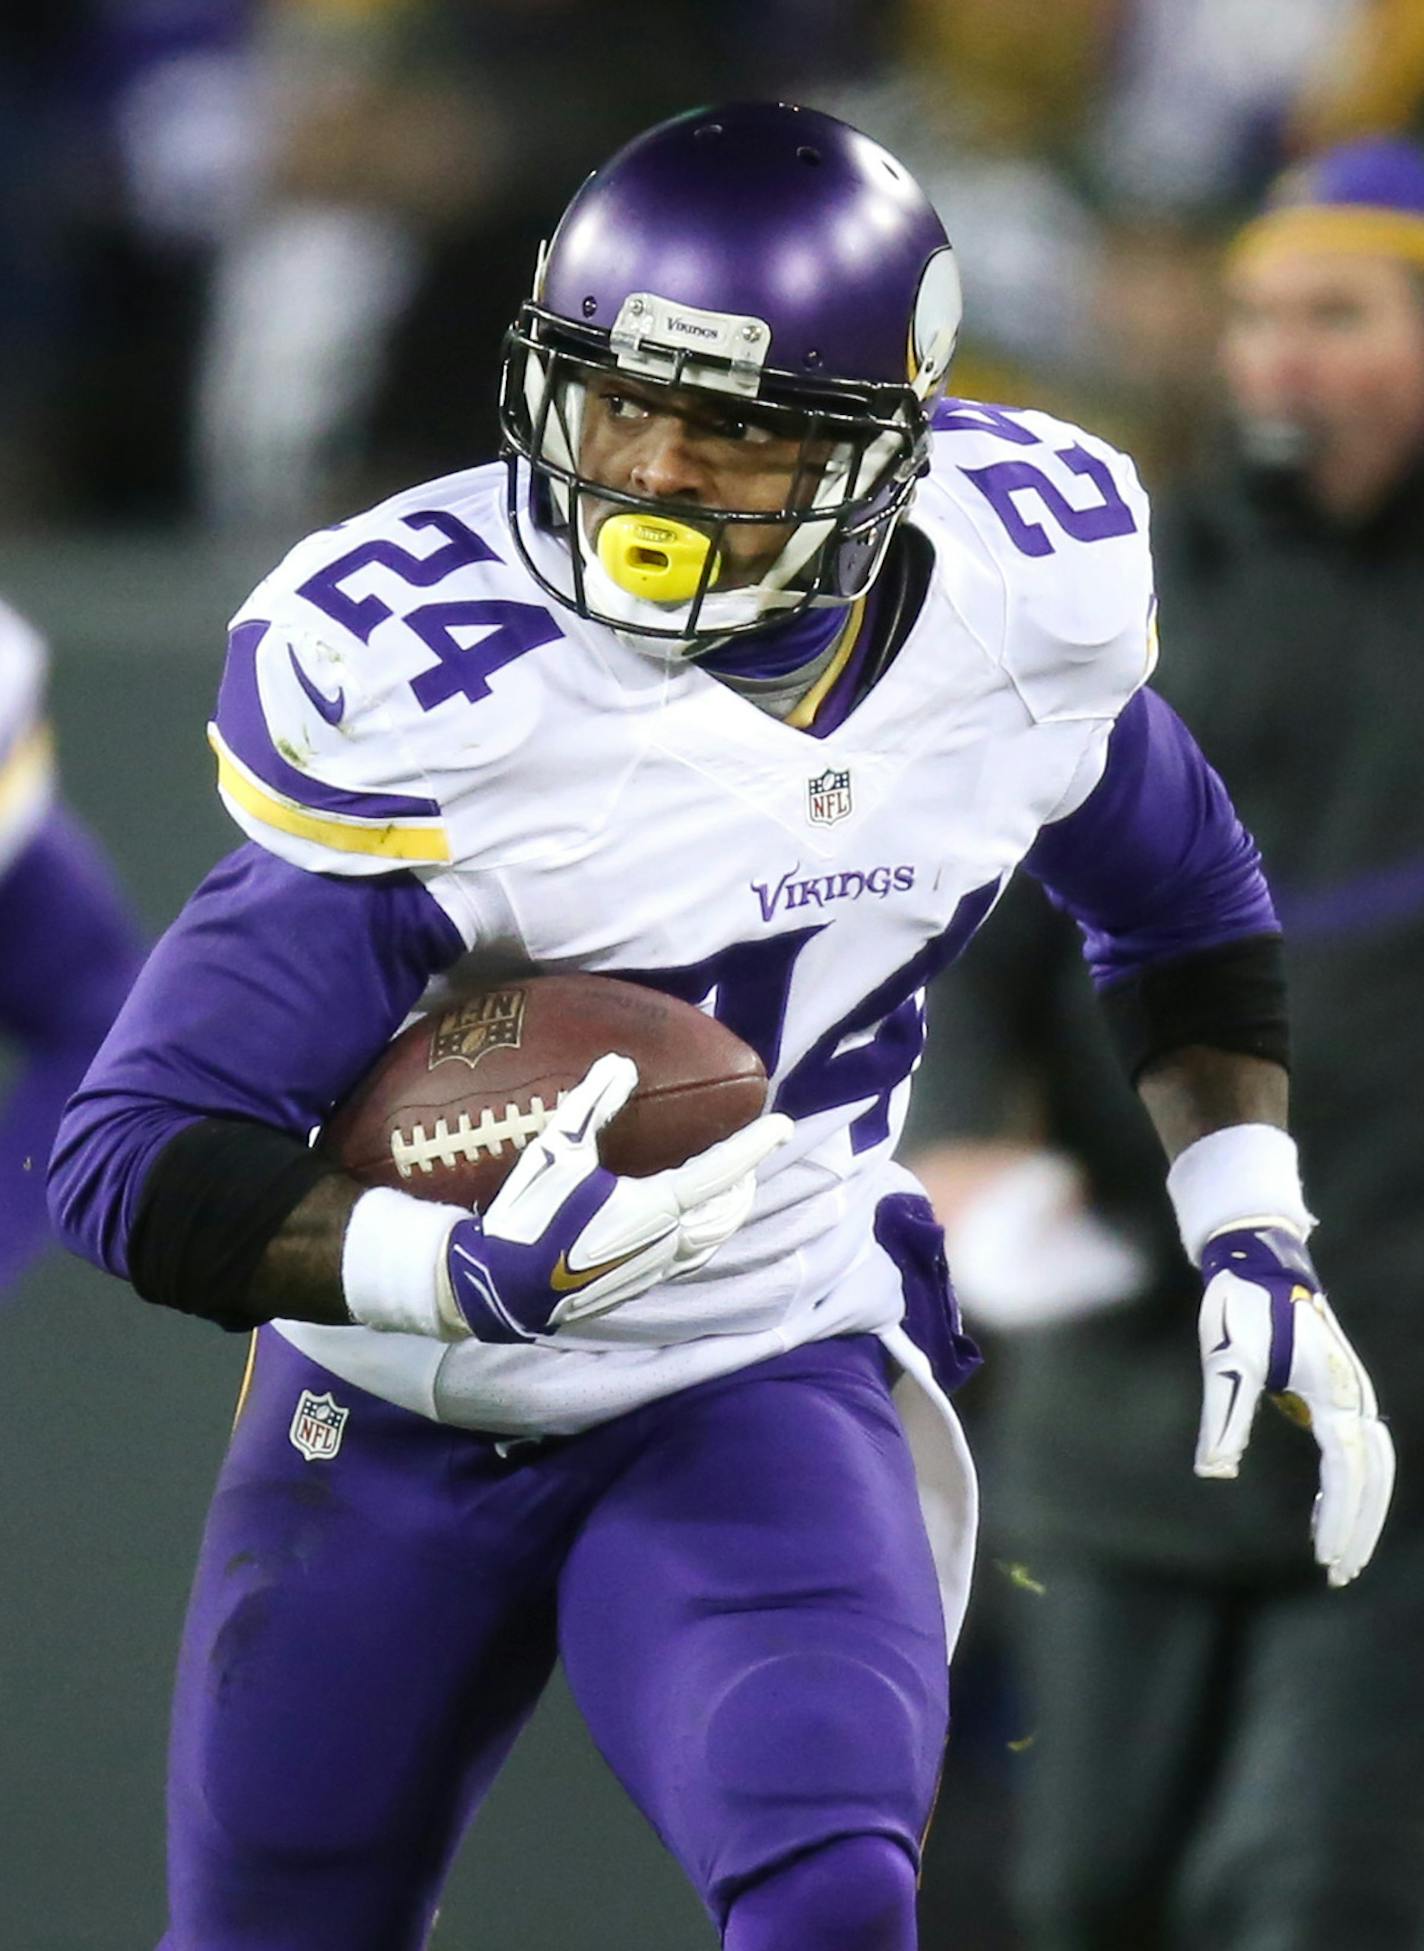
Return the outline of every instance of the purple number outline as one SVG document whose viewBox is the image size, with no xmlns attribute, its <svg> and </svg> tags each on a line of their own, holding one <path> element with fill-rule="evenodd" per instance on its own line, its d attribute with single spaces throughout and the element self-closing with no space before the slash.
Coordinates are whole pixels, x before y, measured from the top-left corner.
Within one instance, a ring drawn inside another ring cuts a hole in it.
<svg viewBox="0 0 1424 1951">
<path fill-rule="evenodd" d="M 1044 527 L 1023 517 L 1012 498 L 1017 492 L 1035 492 L 1062 529 L 1075 541 L 1090 542 L 1136 533 L 1137 524 L 1105 463 L 1076 443 L 1057 452 L 1057 456 L 1074 474 L 1089 479 L 1101 499 L 1083 508 L 1075 507 L 1041 469 L 1025 459 L 1008 459 L 975 469 L 961 467 L 959 471 L 985 496 L 1019 552 L 1032 558 L 1054 554 L 1054 545 Z"/>
<path fill-rule="evenodd" d="M 438 659 L 436 666 L 411 679 L 411 688 L 422 709 L 428 711 L 460 693 L 472 704 L 490 695 L 489 676 L 506 664 L 562 635 L 561 627 L 544 607 L 512 600 L 492 598 L 420 605 L 402 619 Z M 378 596 L 353 597 L 342 585 L 362 569 L 384 567 L 409 586 L 430 589 L 460 568 L 503 559 L 477 534 L 447 510 L 418 510 L 401 518 L 411 530 L 433 529 L 447 540 L 423 558 L 384 538 L 371 539 L 346 552 L 301 584 L 298 593 L 364 642 L 395 612 Z M 455 641 L 454 628 L 491 625 L 477 643 L 467 648 Z"/>
<path fill-rule="evenodd" d="M 932 430 L 936 432 L 983 432 L 1020 446 L 1041 445 L 1041 437 L 1019 423 L 1003 408 L 980 402 L 957 401 L 945 403 L 935 415 Z"/>
<path fill-rule="evenodd" d="M 490 695 L 489 676 L 505 665 L 562 635 L 561 625 L 542 606 L 503 599 L 482 599 L 425 605 L 410 612 L 404 620 L 440 661 L 411 680 L 411 688 L 422 709 L 428 711 L 460 693 L 472 704 Z M 479 641 L 466 649 L 450 633 L 457 627 L 493 625 Z"/>
<path fill-rule="evenodd" d="M 1001 884 L 997 879 L 962 897 L 948 926 L 825 1032 L 790 1070 L 776 1092 L 773 1108 L 799 1120 L 867 1097 L 874 1100 L 850 1125 L 851 1148 L 858 1154 L 888 1137 L 890 1100 L 896 1088 L 911 1073 L 923 1049 L 925 1030 L 921 993 L 931 979 L 958 957 L 997 899 Z M 808 943 L 832 923 L 823 923 L 760 940 L 732 944 L 693 965 L 673 969 L 609 972 L 698 1005 L 713 995 L 713 1015 L 757 1051 L 770 1077 L 779 1063 L 792 978 L 798 959 Z M 872 1034 L 849 1050 L 839 1048 L 849 1036 Z"/>
<path fill-rule="evenodd" d="M 387 568 L 408 585 L 429 589 L 463 566 L 503 560 L 486 542 L 446 510 L 421 510 L 401 518 L 411 530 L 433 529 L 446 537 L 445 545 L 422 558 L 381 537 L 360 544 L 308 578 L 297 591 L 322 612 L 366 643 L 378 625 L 391 617 L 394 611 L 375 594 L 356 599 L 340 586 L 360 570 L 371 567 Z"/>
</svg>

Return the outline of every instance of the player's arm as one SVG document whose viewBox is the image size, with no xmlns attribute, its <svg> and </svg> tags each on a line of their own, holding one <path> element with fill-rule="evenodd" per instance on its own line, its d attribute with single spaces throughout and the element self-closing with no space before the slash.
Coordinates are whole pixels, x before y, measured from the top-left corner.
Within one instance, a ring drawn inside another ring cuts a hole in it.
<svg viewBox="0 0 1424 1951">
<path fill-rule="evenodd" d="M 461 1338 L 520 1339 L 622 1303 L 655 1282 L 701 1264 L 747 1213 L 755 1163 L 780 1137 L 785 1120 L 765 1120 L 674 1172 L 643 1181 L 616 1179 L 598 1164 L 597 1133 L 632 1089 L 631 1064 L 591 1073 L 481 1216 L 381 1188 L 363 1191 L 309 1146 L 313 1131 L 373 1064 L 435 975 L 479 942 L 472 891 L 452 873 L 443 805 L 406 750 L 425 724 L 394 661 L 327 619 L 318 632 L 292 578 L 304 572 L 295 558 L 264 585 L 233 627 L 211 735 L 225 806 L 252 842 L 212 872 L 155 951 L 103 1050 L 65 1114 L 50 1168 L 50 1212 L 74 1250 L 130 1280 L 142 1297 L 240 1329 L 278 1318 Z"/>
<path fill-rule="evenodd" d="M 138 969 L 141 956 L 139 931 L 110 868 L 91 836 L 64 807 L 51 805 L 0 874 L 0 1039 L 19 1060 L 0 1115 L 0 1292 L 16 1277 L 47 1237 L 43 1168 L 64 1106 L 116 1014 Z"/>
<path fill-rule="evenodd" d="M 1280 933 L 1255 846 L 1234 812 L 1224 787 L 1175 713 L 1154 692 L 1142 690 L 1126 705 L 1111 734 L 1101 777 L 1078 809 L 1045 828 L 1024 864 L 1079 924 L 1088 962 L 1120 1054 L 1156 1125 L 1171 1160 L 1211 1132 L 1243 1123 L 1285 1129 L 1288 1104 L 1288 1041 L 1285 982 Z"/>
<path fill-rule="evenodd" d="M 154 952 L 102 1052 L 65 1114 L 51 1166 L 51 1211 L 72 1248 L 130 1280 L 141 1297 L 240 1330 L 277 1318 L 491 1341 L 528 1340 L 622 1304 L 655 1283 L 700 1266 L 747 1215 L 755 1166 L 784 1134 L 786 1120 L 765 1118 L 675 1170 L 640 1182 L 618 1178 L 598 1164 L 597 1137 L 637 1081 L 632 1064 L 612 1056 L 594 1066 L 484 1214 L 356 1184 L 307 1144 L 311 1131 L 369 1068 L 435 973 L 467 944 L 418 876 L 405 872 L 358 879 L 312 874 L 250 845 L 219 865 Z"/>
<path fill-rule="evenodd" d="M 248 844 L 214 869 L 158 944 L 62 1121 L 50 1168 L 50 1207 L 61 1236 L 76 1251 L 131 1282 L 143 1297 L 241 1329 L 286 1310 L 293 1318 L 341 1322 L 340 1249 L 344 1218 L 360 1189 L 309 1148 L 310 1133 L 377 1056 L 435 973 L 465 948 L 456 927 L 415 875 L 403 872 L 351 880 L 308 872 Z M 274 1272 L 255 1288 L 253 1278 L 271 1250 Z"/>
<path fill-rule="evenodd" d="M 1393 1451 L 1367 1375 L 1327 1305 L 1304 1246 L 1312 1226 L 1288 1130 L 1288 1047 L 1285 982 L 1279 932 L 1255 846 L 1235 815 L 1225 790 L 1176 714 L 1145 690 L 1124 709 L 1109 740 L 1103 775 L 1079 808 L 1045 829 L 1025 863 L 1076 919 L 1119 1048 L 1172 1161 L 1167 1181 L 1185 1249 L 1207 1280 L 1200 1325 L 1206 1389 L 1196 1468 L 1204 1476 L 1235 1476 L 1261 1393 L 1281 1398 L 1311 1425 L 1322 1450 L 1322 1490 L 1314 1522 L 1316 1555 L 1339 1585 L 1356 1576 L 1374 1550 L 1393 1486 Z"/>
</svg>

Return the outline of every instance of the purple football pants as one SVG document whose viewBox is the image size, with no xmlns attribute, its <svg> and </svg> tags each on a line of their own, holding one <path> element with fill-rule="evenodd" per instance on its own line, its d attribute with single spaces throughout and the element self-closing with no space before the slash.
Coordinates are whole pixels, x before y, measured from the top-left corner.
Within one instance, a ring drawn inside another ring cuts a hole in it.
<svg viewBox="0 0 1424 1951">
<path fill-rule="evenodd" d="M 823 1951 L 907 1951 L 914 1943 L 912 1872 L 933 1800 L 949 1712 L 943 1618 L 909 1458 L 876 1342 L 865 1336 L 810 1346 L 662 1401 L 574 1438 L 498 1455 L 487 1439 L 431 1423 L 341 1382 L 264 1329 L 252 1385 L 210 1507 L 181 1654 L 173 1722 L 169 1804 L 171 1921 L 163 1951 L 306 1951 L 313 1916 L 342 1951 L 416 1951 L 425 1941 L 451 1854 L 535 1704 L 557 1654 L 597 1745 L 735 1946 Z M 337 1454 L 309 1461 L 289 1438 L 301 1390 L 330 1393 L 348 1413 Z M 839 1887 L 874 1868 L 864 1929 L 852 1931 Z"/>
</svg>

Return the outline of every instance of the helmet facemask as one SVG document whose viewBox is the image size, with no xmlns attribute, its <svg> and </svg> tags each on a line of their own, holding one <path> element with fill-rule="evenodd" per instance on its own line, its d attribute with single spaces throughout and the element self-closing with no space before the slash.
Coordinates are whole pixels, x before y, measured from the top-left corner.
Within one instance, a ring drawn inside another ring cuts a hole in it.
<svg viewBox="0 0 1424 1951">
<path fill-rule="evenodd" d="M 924 410 L 911 387 L 814 379 L 766 368 L 746 350 L 753 332 L 770 338 L 759 322 L 678 308 L 642 294 L 624 306 L 624 315 L 645 307 L 655 323 L 716 338 L 717 350 L 666 343 L 666 338 L 579 326 L 531 301 L 508 336 L 501 401 L 502 428 L 511 462 L 509 506 L 515 542 L 532 574 L 556 600 L 647 651 L 672 659 L 695 658 L 724 642 L 817 607 L 848 604 L 869 588 L 925 463 L 928 440 Z M 590 387 L 601 374 L 624 378 L 642 399 L 667 393 L 770 426 L 799 443 L 786 496 L 780 508 L 752 510 L 654 498 L 605 485 L 582 469 Z M 727 537 L 750 528 L 787 531 L 780 548 L 751 581 L 719 580 L 737 559 Z"/>
</svg>

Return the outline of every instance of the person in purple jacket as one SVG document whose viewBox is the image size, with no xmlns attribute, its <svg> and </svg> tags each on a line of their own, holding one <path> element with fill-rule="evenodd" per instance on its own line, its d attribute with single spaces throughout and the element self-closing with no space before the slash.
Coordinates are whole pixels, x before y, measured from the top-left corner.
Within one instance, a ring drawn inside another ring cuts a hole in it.
<svg viewBox="0 0 1424 1951">
<path fill-rule="evenodd" d="M 947 1662 L 967 1601 L 976 1516 L 975 1479 L 949 1393 L 973 1370 L 928 1201 L 893 1155 L 923 1039 L 925 985 L 961 952 L 1020 864 L 1077 918 L 1108 1015 L 1165 1147 L 1184 1248 L 1203 1273 L 1201 1473 L 1233 1476 L 1264 1392 L 1296 1401 L 1322 1452 L 1314 1552 L 1333 1586 L 1360 1574 L 1385 1522 L 1394 1458 L 1370 1382 L 1318 1288 L 1288 1109 L 1280 936 L 1255 847 L 1180 719 L 1146 686 L 1157 646 L 1145 497 L 1125 456 L 1047 415 L 942 398 L 961 311 L 957 263 L 937 217 L 902 164 L 843 122 L 777 102 L 691 112 L 640 136 L 585 182 L 558 227 L 507 342 L 501 404 L 508 463 L 432 481 L 298 545 L 235 616 L 211 737 L 223 799 L 248 842 L 210 874 L 159 946 L 63 1123 L 51 1169 L 52 1210 L 70 1243 L 153 1301 L 257 1333 L 255 1367 L 204 1538 L 177 1680 L 170 1773 L 169 1951 L 338 1944 L 346 1951 L 412 1951 L 427 1940 L 448 1862 L 559 1658 L 600 1750 L 695 1886 L 729 1951 L 908 1951 L 917 1942 L 915 1880 L 948 1726 Z M 763 1057 L 772 1110 L 679 1169 L 636 1181 L 602 1168 L 596 1141 L 637 1081 L 626 1057 L 604 1055 L 529 1141 L 486 1210 L 354 1183 L 308 1139 L 440 979 L 513 968 L 618 973 L 711 1010 Z"/>
<path fill-rule="evenodd" d="M 50 733 L 43 717 L 44 647 L 37 633 L 9 607 L 0 603 L 0 1047 L 16 1061 L 12 1082 L 0 1102 L 0 1304 L 51 1236 L 45 1198 L 45 1167 L 60 1114 L 124 999 L 141 961 L 138 932 L 108 865 L 92 838 L 57 797 Z"/>
</svg>

